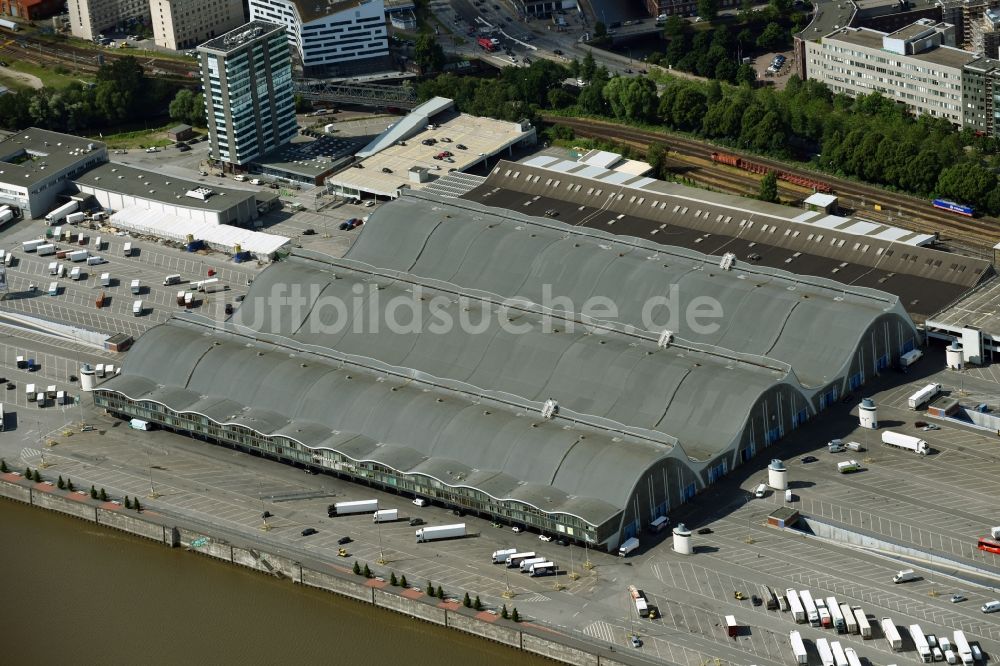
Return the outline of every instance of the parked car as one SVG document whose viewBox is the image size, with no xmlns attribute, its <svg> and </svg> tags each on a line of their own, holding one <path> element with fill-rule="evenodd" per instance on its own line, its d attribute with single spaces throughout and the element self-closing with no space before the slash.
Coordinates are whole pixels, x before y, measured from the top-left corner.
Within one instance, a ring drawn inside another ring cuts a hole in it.
<svg viewBox="0 0 1000 666">
<path fill-rule="evenodd" d="M 707 527 L 704 527 L 697 530 L 697 534 L 702 535 L 712 534 L 713 530 L 712 529 Z"/>
<path fill-rule="evenodd" d="M 309 536 L 318 533 L 318 530 L 317 530 L 313 528 L 307 528 L 301 531 L 302 536 Z"/>
<path fill-rule="evenodd" d="M 817 461 L 818 459 L 813 456 L 809 455 L 802 458 L 801 461 L 804 464 L 812 463 Z"/>
<path fill-rule="evenodd" d="M 752 595 L 751 599 L 753 607 L 754 606 L 758 606 L 762 605 L 762 600 L 759 596 L 755 594 L 756 595 Z"/>
<path fill-rule="evenodd" d="M 967 598 L 964 594 L 957 593 L 950 596 L 950 603 L 957 603 L 962 602 L 967 600 Z"/>
<path fill-rule="evenodd" d="M 553 541 L 553 537 L 544 534 L 540 534 L 538 538 L 542 541 L 546 542 L 550 542 Z"/>
<path fill-rule="evenodd" d="M 518 534 L 522 532 L 522 528 L 516 525 L 511 528 L 513 533 Z"/>
<path fill-rule="evenodd" d="M 311 228 L 306 228 L 302 233 L 302 235 L 308 236 L 317 234 L 315 230 Z"/>
<path fill-rule="evenodd" d="M 348 536 L 344 536 L 340 538 L 339 538 L 337 543 L 339 544 L 337 545 L 344 545 L 348 544 L 352 542 L 352 538 Z"/>
<path fill-rule="evenodd" d="M 630 639 L 631 644 L 633 648 L 638 648 L 642 647 L 643 643 L 641 639 L 637 636 L 632 635 Z"/>
<path fill-rule="evenodd" d="M 409 525 L 412 527 L 426 524 L 424 520 L 420 518 L 414 518 L 409 521 Z"/>
<path fill-rule="evenodd" d="M 935 431 L 940 430 L 940 426 L 939 426 L 935 424 L 928 424 L 922 428 L 922 431 Z"/>
</svg>

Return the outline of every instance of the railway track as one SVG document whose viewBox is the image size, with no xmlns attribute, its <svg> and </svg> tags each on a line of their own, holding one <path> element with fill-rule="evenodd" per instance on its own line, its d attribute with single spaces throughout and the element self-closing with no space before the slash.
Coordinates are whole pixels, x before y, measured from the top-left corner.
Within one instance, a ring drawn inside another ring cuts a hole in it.
<svg viewBox="0 0 1000 666">
<path fill-rule="evenodd" d="M 933 209 L 928 202 L 908 195 L 903 195 L 820 173 L 792 168 L 787 164 L 754 155 L 746 158 L 763 165 L 792 172 L 830 184 L 841 199 L 841 204 L 865 218 L 922 233 L 937 233 L 941 242 L 947 247 L 981 256 L 992 256 L 992 247 L 1000 241 L 1000 227 L 995 220 L 988 218 L 965 219 Z M 637 129 L 597 120 L 543 116 L 545 122 L 564 125 L 573 129 L 578 136 L 611 139 L 644 151 L 652 141 L 659 141 L 668 145 L 672 152 L 683 157 L 705 161 L 717 147 L 674 134 Z M 752 174 L 738 175 L 730 173 L 731 178 L 721 181 L 733 187 L 730 191 L 743 194 L 755 192 L 758 178 Z M 718 166 L 692 166 L 683 160 L 675 160 L 688 168 L 687 175 L 694 180 L 704 179 L 705 183 L 711 185 L 711 178 L 728 169 Z M 877 203 L 882 207 L 882 211 L 872 210 Z M 743 187 L 737 188 L 737 182 L 743 183 Z"/>
</svg>

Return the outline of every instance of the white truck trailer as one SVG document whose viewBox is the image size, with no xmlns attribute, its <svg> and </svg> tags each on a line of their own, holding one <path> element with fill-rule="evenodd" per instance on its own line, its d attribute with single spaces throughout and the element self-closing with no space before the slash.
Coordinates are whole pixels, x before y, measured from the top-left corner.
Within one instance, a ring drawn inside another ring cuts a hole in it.
<svg viewBox="0 0 1000 666">
<path fill-rule="evenodd" d="M 534 577 L 553 575 L 555 572 L 555 564 L 550 561 L 533 564 L 529 571 L 529 576 Z M 647 615 L 648 617 L 648 610 Z"/>
<path fill-rule="evenodd" d="M 46 222 L 50 224 L 55 224 L 62 220 L 68 215 L 78 210 L 79 206 L 79 202 L 75 201 L 71 201 L 49 212 L 45 217 Z"/>
<path fill-rule="evenodd" d="M 521 573 L 528 573 L 532 565 L 543 562 L 547 561 L 547 557 L 536 557 L 529 558 L 521 561 L 519 567 Z"/>
<path fill-rule="evenodd" d="M 826 638 L 820 638 L 815 641 L 817 650 L 820 657 L 821 666 L 836 666 L 832 651 Z"/>
<path fill-rule="evenodd" d="M 892 651 L 896 652 L 902 650 L 902 639 L 892 619 L 887 617 L 881 618 L 881 626 L 885 637 Z"/>
<path fill-rule="evenodd" d="M 373 523 L 382 523 L 394 521 L 398 519 L 398 509 L 384 509 L 382 510 L 377 510 L 373 515 Z"/>
<path fill-rule="evenodd" d="M 78 211 L 68 214 L 65 218 L 66 223 L 71 224 L 76 224 L 85 220 L 86 218 L 86 214 Z"/>
<path fill-rule="evenodd" d="M 953 636 L 953 649 L 959 656 L 962 662 L 966 666 L 970 666 L 974 663 L 971 648 L 962 630 L 955 630 Z"/>
<path fill-rule="evenodd" d="M 795 659 L 797 664 L 804 666 L 808 663 L 808 654 L 800 634 L 798 631 L 790 631 L 790 642 Z"/>
<path fill-rule="evenodd" d="M 918 624 L 911 624 L 908 628 L 917 652 L 924 663 L 931 663 L 933 659 L 932 652 L 925 635 Z"/>
<path fill-rule="evenodd" d="M 841 641 L 831 641 L 830 646 L 834 658 L 835 666 L 850 666 L 844 649 L 840 642 Z"/>
<path fill-rule="evenodd" d="M 466 524 L 464 523 L 428 527 L 416 530 L 416 542 L 421 542 L 462 537 L 467 536 Z"/>
<path fill-rule="evenodd" d="M 491 557 L 494 564 L 501 563 L 501 562 L 505 563 L 508 556 L 512 555 L 518 552 L 516 549 L 502 549 L 493 552 Z"/>
<path fill-rule="evenodd" d="M 852 607 L 859 627 L 859 632 L 863 639 L 872 639 L 872 630 L 866 614 L 861 607 Z"/>
<path fill-rule="evenodd" d="M 22 250 L 27 253 L 36 252 L 39 247 L 46 244 L 46 239 L 35 239 L 31 240 L 22 242 Z"/>
<path fill-rule="evenodd" d="M 378 499 L 367 500 L 340 502 L 328 506 L 329 517 L 365 513 L 373 513 L 378 510 Z"/>
<path fill-rule="evenodd" d="M 862 666 L 860 659 L 858 656 L 856 651 L 852 648 L 846 648 L 845 653 L 849 666 Z"/>
<path fill-rule="evenodd" d="M 789 587 L 786 591 L 786 599 L 793 617 L 796 623 L 803 623 L 807 621 L 807 618 L 802 605 L 797 591 Z"/>
<path fill-rule="evenodd" d="M 881 436 L 883 444 L 909 451 L 922 455 L 927 455 L 930 450 L 927 442 L 917 437 L 889 431 L 885 431 Z"/>
<path fill-rule="evenodd" d="M 639 547 L 640 543 L 638 539 L 634 537 L 632 537 L 623 542 L 619 548 L 618 553 L 619 557 L 625 557 Z"/>
<path fill-rule="evenodd" d="M 915 410 L 932 399 L 941 392 L 941 385 L 938 383 L 933 383 L 925 386 L 913 394 L 908 399 L 908 404 L 909 408 Z"/>
<path fill-rule="evenodd" d="M 517 552 L 510 555 L 506 558 L 505 563 L 508 568 L 516 568 L 520 566 L 520 563 L 526 559 L 530 559 L 536 557 L 536 553 L 533 551 L 529 551 L 525 552 Z"/>
<path fill-rule="evenodd" d="M 854 613 L 849 605 L 845 603 L 840 605 L 841 613 L 845 620 L 846 628 L 846 632 L 850 634 L 859 634 L 859 626 Z"/>
<path fill-rule="evenodd" d="M 815 603 L 812 598 L 811 593 L 807 590 L 799 591 L 799 596 L 806 614 L 806 618 L 811 626 L 817 627 L 821 625 L 819 614 Z"/>
</svg>

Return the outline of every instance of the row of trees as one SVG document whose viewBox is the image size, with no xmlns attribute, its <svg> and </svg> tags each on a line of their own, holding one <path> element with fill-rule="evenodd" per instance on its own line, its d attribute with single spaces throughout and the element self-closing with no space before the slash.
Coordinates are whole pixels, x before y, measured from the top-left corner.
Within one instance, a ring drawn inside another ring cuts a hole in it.
<svg viewBox="0 0 1000 666">
<path fill-rule="evenodd" d="M 11 130 L 32 126 L 58 131 L 79 133 L 154 118 L 161 115 L 175 91 L 177 86 L 158 78 L 148 78 L 135 57 L 124 57 L 103 65 L 98 71 L 94 84 L 75 82 L 62 89 L 44 88 L 0 96 L 0 127 Z"/>
<path fill-rule="evenodd" d="M 735 149 L 787 159 L 803 158 L 811 160 L 814 166 L 840 176 L 852 177 L 923 197 L 940 196 L 971 205 L 988 214 L 1000 214 L 1000 189 L 994 169 L 1000 165 L 998 141 L 955 129 L 947 120 L 924 116 L 915 119 L 902 106 L 876 93 L 855 98 L 834 94 L 823 84 L 791 76 L 784 90 L 675 79 L 659 86 L 647 77 L 612 77 L 589 57 L 565 67 L 541 60 L 526 68 L 506 68 L 496 80 L 442 75 L 419 86 L 419 93 L 425 98 L 435 94 L 454 98 L 462 111 L 509 120 L 534 119 L 542 110 L 564 110 L 572 114 L 605 117 L 633 124 L 660 126 L 700 136 Z M 586 83 L 582 88 L 560 85 L 566 77 L 578 77 Z"/>
</svg>

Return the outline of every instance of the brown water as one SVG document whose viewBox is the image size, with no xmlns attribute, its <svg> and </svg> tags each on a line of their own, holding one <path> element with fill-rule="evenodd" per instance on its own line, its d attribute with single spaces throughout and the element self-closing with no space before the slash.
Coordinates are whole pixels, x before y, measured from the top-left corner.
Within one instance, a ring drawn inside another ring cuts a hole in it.
<svg viewBox="0 0 1000 666">
<path fill-rule="evenodd" d="M 0 614 L 0 634 L 4 637 L 0 655 L 4 664 L 265 664 L 326 663 L 423 665 L 462 664 L 513 664 L 534 666 L 549 662 L 512 649 L 309 588 L 298 586 L 176 549 L 169 548 L 81 521 L 0 499 L 0 570 L 4 579 L 4 600 Z"/>
</svg>

